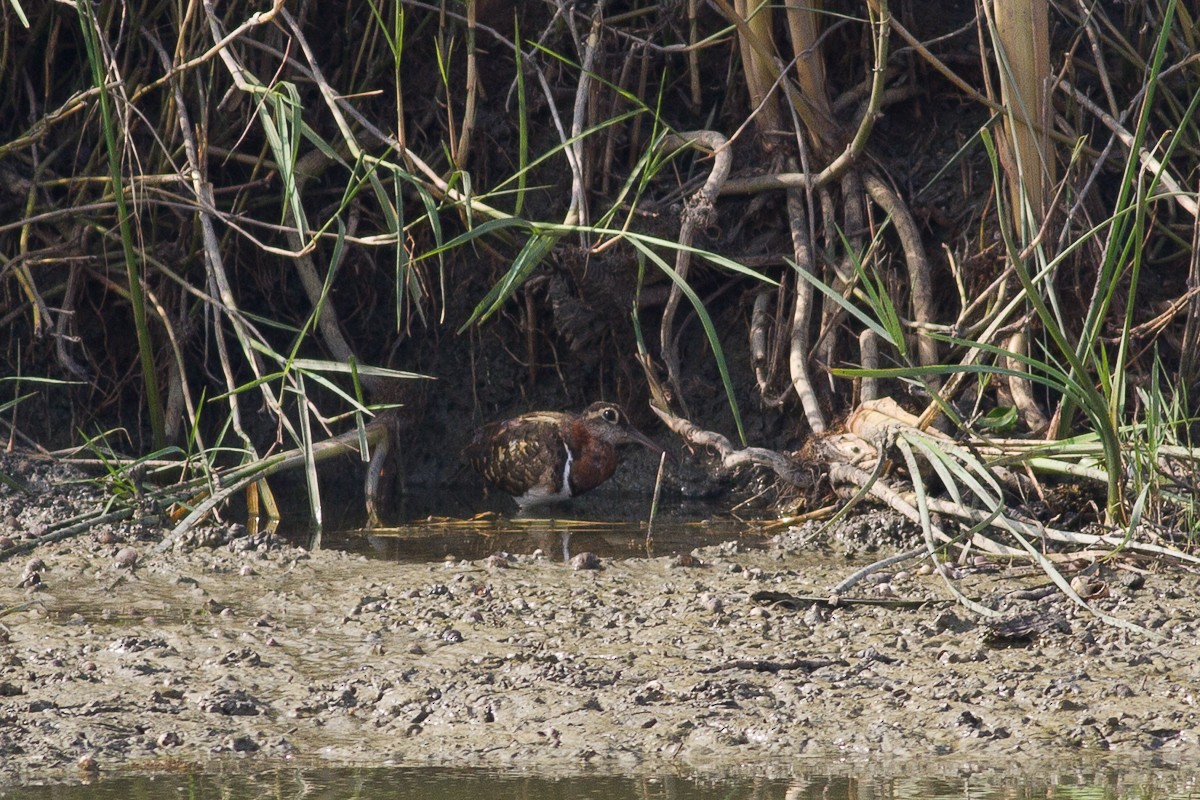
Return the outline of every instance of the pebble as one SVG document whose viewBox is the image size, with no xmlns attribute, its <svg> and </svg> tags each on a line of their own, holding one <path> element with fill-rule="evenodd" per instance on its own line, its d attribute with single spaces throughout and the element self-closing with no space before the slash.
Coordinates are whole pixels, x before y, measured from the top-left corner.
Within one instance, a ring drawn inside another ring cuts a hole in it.
<svg viewBox="0 0 1200 800">
<path fill-rule="evenodd" d="M 515 560 L 511 554 L 503 551 L 500 551 L 489 556 L 485 560 L 485 565 L 490 568 L 510 568 L 514 566 Z"/>
<path fill-rule="evenodd" d="M 585 551 L 578 554 L 571 559 L 570 565 L 575 571 L 586 570 L 597 570 L 601 568 L 601 559 L 592 552 Z"/>
<path fill-rule="evenodd" d="M 179 733 L 175 731 L 167 731 L 159 735 L 156 741 L 157 745 L 162 748 L 176 747 L 183 743 L 183 739 Z"/>
<path fill-rule="evenodd" d="M 250 736 L 239 736 L 235 737 L 230 737 L 225 740 L 223 748 L 225 751 L 238 752 L 255 752 L 259 749 L 259 745 Z"/>
</svg>

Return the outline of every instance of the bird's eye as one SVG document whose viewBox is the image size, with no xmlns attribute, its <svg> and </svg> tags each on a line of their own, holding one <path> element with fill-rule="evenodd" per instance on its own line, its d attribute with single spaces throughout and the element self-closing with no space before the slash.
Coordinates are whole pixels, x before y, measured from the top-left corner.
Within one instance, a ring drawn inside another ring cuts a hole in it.
<svg viewBox="0 0 1200 800">
<path fill-rule="evenodd" d="M 610 408 L 606 408 L 602 413 L 604 420 L 610 423 L 616 424 L 619 420 L 619 415 L 616 409 Z"/>
</svg>

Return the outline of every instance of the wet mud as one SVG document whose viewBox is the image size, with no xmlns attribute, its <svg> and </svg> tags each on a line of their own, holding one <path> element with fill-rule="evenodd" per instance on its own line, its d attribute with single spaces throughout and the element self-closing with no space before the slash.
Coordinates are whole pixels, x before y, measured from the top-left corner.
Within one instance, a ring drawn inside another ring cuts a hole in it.
<svg viewBox="0 0 1200 800">
<path fill-rule="evenodd" d="M 500 535 L 487 557 L 401 564 L 332 550 L 306 551 L 231 525 L 159 553 L 161 530 L 145 525 L 99 528 L 0 563 L 0 760 L 0 785 L 92 770 L 158 769 L 220 757 L 311 760 L 329 764 L 497 766 L 550 770 L 743 770 L 812 757 L 871 760 L 988 759 L 1001 763 L 1111 755 L 1193 764 L 1200 755 L 1200 643 L 1195 611 L 1200 579 L 1189 573 L 1131 561 L 1076 565 L 1106 612 L 1149 628 L 1155 639 L 1118 629 L 1073 606 L 1029 566 L 971 563 L 940 571 L 917 561 L 881 572 L 849 593 L 878 604 L 826 603 L 832 586 L 903 538 L 900 523 L 881 514 L 819 538 L 815 527 L 786 531 L 753 548 L 733 541 L 674 556 L 617 558 L 541 549 L 509 554 Z M 0 492 L 0 535 L 10 544 L 35 533 L 45 519 L 75 511 L 83 498 L 45 485 L 36 497 Z M 947 579 L 965 594 L 1006 613 L 1005 625 L 987 624 L 951 600 Z"/>
</svg>

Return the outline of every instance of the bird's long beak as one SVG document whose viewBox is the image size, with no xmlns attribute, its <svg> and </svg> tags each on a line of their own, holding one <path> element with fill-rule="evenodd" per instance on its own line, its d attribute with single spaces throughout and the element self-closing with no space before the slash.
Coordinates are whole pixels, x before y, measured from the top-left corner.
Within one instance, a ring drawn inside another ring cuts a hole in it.
<svg viewBox="0 0 1200 800">
<path fill-rule="evenodd" d="M 665 453 L 667 460 L 674 464 L 675 461 L 674 456 L 653 440 L 636 429 L 629 426 L 627 426 L 623 432 L 625 437 L 623 443 L 634 444 L 634 443 L 642 445 L 657 455 L 661 455 Z"/>
</svg>

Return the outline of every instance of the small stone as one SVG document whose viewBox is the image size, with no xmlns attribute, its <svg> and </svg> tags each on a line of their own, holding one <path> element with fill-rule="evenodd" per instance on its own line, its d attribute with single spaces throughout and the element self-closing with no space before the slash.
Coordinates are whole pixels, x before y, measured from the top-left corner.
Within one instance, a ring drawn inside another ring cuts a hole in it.
<svg viewBox="0 0 1200 800">
<path fill-rule="evenodd" d="M 259 749 L 259 745 L 250 736 L 229 737 L 224 744 L 224 749 L 233 752 L 255 752 Z"/>
<path fill-rule="evenodd" d="M 131 569 L 136 565 L 140 557 L 137 551 L 131 547 L 125 547 L 118 551 L 114 559 L 114 563 L 117 567 Z"/>
<path fill-rule="evenodd" d="M 817 603 L 813 603 L 806 611 L 803 618 L 806 625 L 811 628 L 820 626 L 828 622 L 831 613 L 827 606 Z"/>
<path fill-rule="evenodd" d="M 577 571 L 584 570 L 597 570 L 601 568 L 601 559 L 592 552 L 585 551 L 578 554 L 571 559 L 570 564 L 572 568 Z"/>
<path fill-rule="evenodd" d="M 962 620 L 952 612 L 945 611 L 938 614 L 933 621 L 933 627 L 936 632 L 943 632 L 947 630 L 961 630 L 963 625 Z"/>
<path fill-rule="evenodd" d="M 257 575 L 256 571 L 251 565 L 247 564 L 240 567 L 239 574 L 244 577 L 249 577 Z"/>
<path fill-rule="evenodd" d="M 1135 572 L 1122 572 L 1118 578 L 1118 582 L 1126 589 L 1130 591 L 1137 591 L 1144 587 L 1145 581 L 1145 575 Z"/>
<path fill-rule="evenodd" d="M 658 680 L 652 680 L 643 686 L 635 696 L 634 702 L 641 705 L 658 702 L 664 699 L 666 695 L 664 684 Z"/>
<path fill-rule="evenodd" d="M 177 731 L 168 731 L 161 734 L 156 741 L 158 747 L 163 748 L 175 747 L 181 745 L 183 741 L 182 737 Z"/>
<path fill-rule="evenodd" d="M 485 560 L 485 565 L 490 568 L 511 568 L 514 564 L 514 559 L 512 555 L 504 551 L 500 551 L 489 556 Z"/>
<path fill-rule="evenodd" d="M 77 760 L 77 766 L 82 772 L 93 773 L 98 772 L 99 766 L 95 757 L 91 754 L 84 754 Z"/>
</svg>

